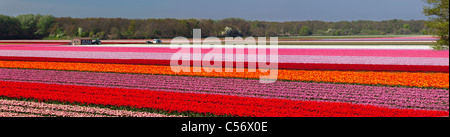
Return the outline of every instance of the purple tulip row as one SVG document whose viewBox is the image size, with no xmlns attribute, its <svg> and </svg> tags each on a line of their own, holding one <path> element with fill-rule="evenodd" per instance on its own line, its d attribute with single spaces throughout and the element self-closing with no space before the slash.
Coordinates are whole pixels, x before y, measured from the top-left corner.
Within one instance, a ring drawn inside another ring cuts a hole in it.
<svg viewBox="0 0 450 137">
<path fill-rule="evenodd" d="M 295 82 L 280 81 L 270 84 L 262 84 L 257 80 L 234 79 L 222 78 L 189 77 L 175 76 L 153 75 L 126 74 L 110 73 L 79 72 L 65 71 L 37 70 L 8 69 L 0 69 L 0 80 L 7 81 L 19 81 L 43 83 L 55 83 L 69 85 L 75 85 L 122 88 L 139 89 L 160 91 L 190 93 L 216 94 L 263 98 L 275 98 L 296 100 L 309 101 L 318 101 L 343 102 L 392 108 L 409 109 L 442 110 L 449 110 L 449 90 L 443 89 L 431 89 L 375 86 L 335 84 Z"/>
<path fill-rule="evenodd" d="M 109 109 L 92 107 L 76 106 L 67 105 L 51 104 L 32 102 L 25 101 L 5 100 L 1 99 L 0 102 L 0 110 L 3 111 L 10 112 L 5 114 L 5 117 L 9 115 L 14 116 L 12 112 L 18 113 L 25 113 L 33 115 L 47 115 L 52 116 L 73 117 L 167 117 L 166 115 L 158 114 L 143 112 L 137 112 L 122 110 L 113 110 Z M 22 116 L 27 116 L 26 114 Z M 15 115 L 20 116 L 19 114 Z"/>
</svg>

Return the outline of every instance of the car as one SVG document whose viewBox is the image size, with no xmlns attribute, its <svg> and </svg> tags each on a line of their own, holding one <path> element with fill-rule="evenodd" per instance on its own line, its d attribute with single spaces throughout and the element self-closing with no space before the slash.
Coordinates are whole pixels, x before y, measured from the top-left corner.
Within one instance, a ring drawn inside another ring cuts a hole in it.
<svg viewBox="0 0 450 137">
<path fill-rule="evenodd" d="M 101 41 L 98 39 L 97 39 L 91 43 L 93 44 L 91 45 L 101 45 Z"/>
<path fill-rule="evenodd" d="M 153 42 L 155 44 L 161 44 L 163 42 L 159 39 L 154 39 Z"/>
</svg>

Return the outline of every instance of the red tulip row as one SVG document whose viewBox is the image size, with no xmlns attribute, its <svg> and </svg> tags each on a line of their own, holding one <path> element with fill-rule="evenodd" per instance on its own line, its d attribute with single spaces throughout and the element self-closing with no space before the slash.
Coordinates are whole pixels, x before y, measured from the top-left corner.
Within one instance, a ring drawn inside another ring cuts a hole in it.
<svg viewBox="0 0 450 137">
<path fill-rule="evenodd" d="M 385 65 L 363 64 L 326 64 L 304 63 L 278 63 L 278 68 L 281 69 L 304 70 L 327 70 L 350 71 L 388 71 L 411 72 L 440 72 L 449 73 L 449 66 L 438 66 L 416 65 Z M 119 64 L 147 65 L 161 65 L 170 66 L 170 60 L 162 60 L 140 59 L 98 59 L 64 58 L 38 57 L 14 57 L 0 56 L 0 60 L 11 61 L 34 61 L 57 62 L 64 62 L 87 63 L 96 63 Z M 236 62 L 221 62 L 223 67 L 227 63 L 233 63 L 233 67 L 236 67 Z M 248 69 L 248 62 L 244 62 L 244 67 Z M 196 64 L 192 60 L 190 64 Z"/>
<path fill-rule="evenodd" d="M 72 103 L 77 102 L 87 104 L 122 106 L 141 108 L 150 108 L 159 110 L 184 112 L 207 113 L 218 115 L 249 116 L 258 117 L 356 117 L 360 116 L 367 117 L 433 117 L 448 116 L 450 112 L 446 111 L 411 110 L 412 109 L 391 109 L 365 105 L 358 105 L 347 103 L 317 102 L 313 101 L 298 101 L 278 99 L 267 99 L 218 95 L 186 93 L 180 93 L 153 91 L 130 89 L 105 88 L 97 87 L 75 86 L 51 84 L 25 83 L 21 82 L 0 82 L 0 96 L 5 96 L 13 98 L 31 98 L 45 101 L 48 100 L 66 102 Z"/>
</svg>

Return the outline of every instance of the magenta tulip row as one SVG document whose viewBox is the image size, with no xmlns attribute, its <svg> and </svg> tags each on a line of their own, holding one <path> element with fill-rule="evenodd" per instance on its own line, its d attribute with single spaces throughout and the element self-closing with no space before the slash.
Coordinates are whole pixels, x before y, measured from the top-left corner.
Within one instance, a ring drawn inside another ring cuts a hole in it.
<svg viewBox="0 0 450 137">
<path fill-rule="evenodd" d="M 67 85 L 76 85 L 104 87 L 140 89 L 148 90 L 189 93 L 217 94 L 261 98 L 272 98 L 312 101 L 346 102 L 367 105 L 371 105 L 390 108 L 411 109 L 440 110 L 449 110 L 449 90 L 445 89 L 429 89 L 415 88 L 391 87 L 337 84 L 294 82 L 280 81 L 270 84 L 262 84 L 257 80 L 234 79 L 226 78 L 185 77 L 179 76 L 149 75 L 106 73 L 82 72 L 63 71 L 41 70 L 5 69 L 0 69 L 0 80 L 5 81 L 16 81 L 40 83 L 55 83 Z"/>
<path fill-rule="evenodd" d="M 6 116 L 12 116 L 16 113 L 15 115 L 20 116 L 28 117 L 29 116 L 24 114 L 29 114 L 30 116 L 34 115 L 41 116 L 39 115 L 48 116 L 71 117 L 167 117 L 166 115 L 158 114 L 143 112 L 137 112 L 122 110 L 116 110 L 101 108 L 91 107 L 77 106 L 69 105 L 51 104 L 23 101 L 10 100 L 0 99 L 0 110 L 4 112 L 9 112 L 4 114 Z M 22 115 L 19 113 L 24 113 Z"/>
<path fill-rule="evenodd" d="M 301 55 L 278 55 L 278 63 L 307 63 L 330 64 L 364 64 L 387 65 L 419 65 L 442 66 L 449 66 L 449 62 L 448 57 L 431 58 L 429 57 L 381 57 L 359 56 L 323 56 Z M 171 60 L 175 53 L 147 53 L 125 52 L 91 52 L 69 51 L 42 51 L 20 50 L 0 50 L 0 56 L 13 57 L 39 57 L 62 58 L 89 59 L 138 59 L 161 60 Z M 224 61 L 249 62 L 256 62 L 257 57 L 254 57 L 254 60 L 249 60 L 249 55 L 244 55 L 243 59 L 239 59 L 235 56 L 231 56 L 233 60 L 223 57 L 223 55 L 220 55 Z M 195 61 L 200 60 L 198 59 L 194 59 Z M 201 55 L 205 57 L 205 54 Z"/>
</svg>

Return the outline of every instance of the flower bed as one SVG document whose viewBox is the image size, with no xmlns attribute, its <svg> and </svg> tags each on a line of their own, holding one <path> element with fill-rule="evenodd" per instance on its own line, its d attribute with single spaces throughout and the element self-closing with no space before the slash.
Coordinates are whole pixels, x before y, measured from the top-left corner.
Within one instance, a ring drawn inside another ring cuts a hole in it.
<svg viewBox="0 0 450 137">
<path fill-rule="evenodd" d="M 127 74 L 107 73 L 84 72 L 41 70 L 5 69 L 0 69 L 0 80 L 6 81 L 29 82 L 55 84 L 88 86 L 150 90 L 186 93 L 197 93 L 227 95 L 262 98 L 271 98 L 308 101 L 349 102 L 348 103 L 371 105 L 390 108 L 407 109 L 444 110 L 449 110 L 449 91 L 444 89 L 432 89 L 410 88 L 394 87 L 372 86 L 335 84 L 280 81 L 270 84 L 262 84 L 257 80 L 217 78 L 193 77 L 154 75 Z"/>
<path fill-rule="evenodd" d="M 136 47 L 119 47 L 122 45 L 80 46 L 28 45 L 0 45 L 0 117 L 26 117 L 57 116 L 80 117 L 147 117 L 192 116 L 284 117 L 437 117 L 448 116 L 449 104 L 449 51 L 413 50 L 396 50 L 380 49 L 376 50 L 360 49 L 305 49 L 284 47 L 279 49 L 278 81 L 268 84 L 259 83 L 259 77 L 267 74 L 248 67 L 250 63 L 246 60 L 250 55 L 245 51 L 244 60 L 235 60 L 228 62 L 218 62 L 224 65 L 229 63 L 236 64 L 243 63 L 245 68 L 233 69 L 234 72 L 173 72 L 170 66 L 170 58 L 177 50 L 164 47 L 145 47 L 149 45 L 136 45 Z M 201 66 L 187 65 L 181 67 L 193 71 Z M 198 60 L 191 60 L 191 64 L 196 64 Z M 207 53 L 208 49 L 201 52 Z M 351 48 L 361 48 L 356 46 Z"/>
<path fill-rule="evenodd" d="M 293 70 L 278 70 L 278 80 L 301 81 L 328 82 L 335 83 L 365 84 L 376 85 L 402 86 L 419 87 L 449 88 L 449 73 L 426 73 L 394 72 L 365 72 L 343 71 L 315 71 Z M 193 72 L 193 67 L 190 67 L 191 72 L 182 72 L 178 73 L 172 71 L 170 66 L 137 65 L 111 64 L 81 63 L 42 62 L 5 61 L 0 61 L 0 68 L 11 68 L 34 69 L 59 70 L 74 71 L 108 72 L 115 73 L 129 73 L 152 74 L 170 75 L 189 76 L 217 77 L 236 78 L 258 79 L 262 75 L 266 75 L 268 74 L 257 72 L 248 72 L 248 69 L 244 69 L 244 72 L 238 72 L 234 68 L 234 73 L 220 72 L 205 73 L 204 71 L 200 72 Z"/>
<path fill-rule="evenodd" d="M 176 93 L 157 91 L 126 89 L 93 87 L 30 83 L 16 82 L 0 82 L 1 91 L 0 96 L 6 96 L 14 98 L 32 98 L 45 101 L 46 100 L 72 102 L 77 102 L 89 104 L 95 104 L 119 106 L 127 106 L 141 108 L 148 108 L 159 109 L 167 111 L 190 111 L 198 113 L 212 113 L 218 115 L 249 116 L 260 117 L 319 117 L 323 116 L 332 117 L 378 117 L 382 116 L 397 117 L 433 117 L 448 116 L 448 111 L 410 110 L 412 109 L 391 109 L 371 106 L 369 105 L 357 105 L 346 103 L 314 102 L 316 101 L 297 101 L 277 99 L 266 99 L 203 94 L 183 93 Z"/>
</svg>

